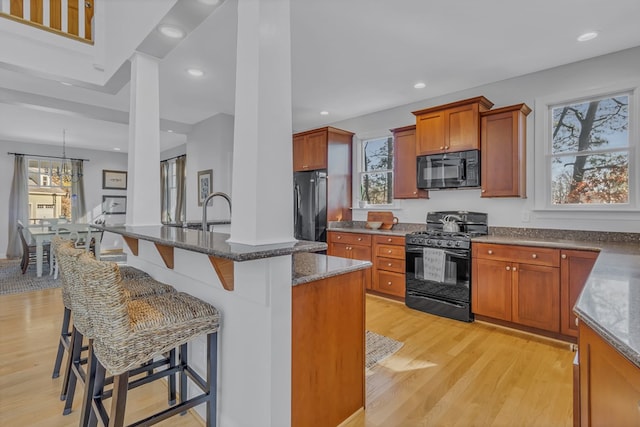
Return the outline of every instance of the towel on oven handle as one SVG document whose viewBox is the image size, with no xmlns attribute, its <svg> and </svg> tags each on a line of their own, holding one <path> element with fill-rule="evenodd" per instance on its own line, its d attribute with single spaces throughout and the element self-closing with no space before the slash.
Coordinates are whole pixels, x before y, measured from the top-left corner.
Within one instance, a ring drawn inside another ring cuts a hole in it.
<svg viewBox="0 0 640 427">
<path fill-rule="evenodd" d="M 431 248 L 423 248 L 423 269 L 424 279 L 441 283 L 445 282 L 445 268 L 446 254 L 443 249 Z"/>
</svg>

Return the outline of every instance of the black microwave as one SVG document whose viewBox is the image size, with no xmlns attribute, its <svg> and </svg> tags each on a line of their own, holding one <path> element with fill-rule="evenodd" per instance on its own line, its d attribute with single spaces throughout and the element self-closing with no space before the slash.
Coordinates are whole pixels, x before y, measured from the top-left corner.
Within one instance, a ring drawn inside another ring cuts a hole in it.
<svg viewBox="0 0 640 427">
<path fill-rule="evenodd" d="M 470 150 L 466 151 L 421 156 L 417 156 L 417 187 L 421 189 L 442 189 L 457 188 L 480 187 L 480 171 L 479 150 Z"/>
</svg>

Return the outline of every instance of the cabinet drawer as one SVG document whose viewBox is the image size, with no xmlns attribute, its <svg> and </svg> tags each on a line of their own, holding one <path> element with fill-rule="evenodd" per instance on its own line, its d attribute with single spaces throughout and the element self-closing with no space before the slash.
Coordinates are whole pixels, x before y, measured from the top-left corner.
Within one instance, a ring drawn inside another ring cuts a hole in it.
<svg viewBox="0 0 640 427">
<path fill-rule="evenodd" d="M 405 259 L 405 247 L 403 246 L 378 245 L 377 245 L 376 244 L 375 254 L 380 257 L 384 257 L 401 259 Z"/>
<path fill-rule="evenodd" d="M 560 253 L 559 249 L 537 247 L 510 245 L 480 243 L 473 243 L 472 250 L 473 257 L 481 259 L 491 259 L 520 263 L 558 267 L 560 264 Z"/>
<path fill-rule="evenodd" d="M 329 241 L 335 243 L 343 243 L 357 245 L 362 245 L 371 246 L 371 235 L 367 234 L 353 233 L 333 232 L 329 232 Z"/>
<path fill-rule="evenodd" d="M 392 272 L 376 271 L 377 277 L 375 290 L 385 293 L 402 297 L 406 296 L 405 295 L 405 276 L 406 275 Z"/>
<path fill-rule="evenodd" d="M 404 248 L 405 242 L 405 237 L 401 236 L 387 236 L 377 235 L 373 237 L 376 244 L 396 245 L 403 246 Z"/>
<path fill-rule="evenodd" d="M 393 271 L 391 272 L 404 273 L 405 271 L 405 263 L 403 259 L 397 259 L 381 257 L 376 257 L 376 268 L 380 270 Z"/>
</svg>

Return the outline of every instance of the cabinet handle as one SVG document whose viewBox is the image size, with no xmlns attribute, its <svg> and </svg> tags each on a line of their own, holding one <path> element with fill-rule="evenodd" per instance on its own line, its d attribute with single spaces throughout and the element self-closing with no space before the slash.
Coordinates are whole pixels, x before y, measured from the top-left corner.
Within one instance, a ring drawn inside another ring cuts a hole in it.
<svg viewBox="0 0 640 427">
<path fill-rule="evenodd" d="M 391 254 L 392 252 L 392 250 L 388 250 L 388 253 Z"/>
<path fill-rule="evenodd" d="M 360 237 L 359 236 L 358 241 L 362 241 L 362 238 Z"/>
<path fill-rule="evenodd" d="M 506 266 L 506 270 L 509 271 L 511 270 L 511 267 L 510 266 Z"/>
<path fill-rule="evenodd" d="M 532 258 L 535 259 L 537 259 L 538 255 L 537 257 L 537 254 L 533 253 L 535 254 L 532 254 Z"/>
<path fill-rule="evenodd" d="M 562 254 L 561 257 L 562 259 L 566 259 L 567 257 L 567 255 L 566 254 Z"/>
<path fill-rule="evenodd" d="M 579 326 L 579 320 L 576 316 L 575 321 L 575 326 Z"/>
<path fill-rule="evenodd" d="M 492 256 L 493 252 L 492 250 L 488 250 L 487 252 L 490 256 L 491 254 Z"/>
<path fill-rule="evenodd" d="M 388 263 L 388 266 L 391 267 L 392 265 L 392 263 Z"/>
<path fill-rule="evenodd" d="M 390 281 L 386 284 L 389 286 L 393 285 L 392 284 L 392 282 Z"/>
<path fill-rule="evenodd" d="M 440 146 L 440 149 L 443 150 L 446 148 L 444 146 Z"/>
<path fill-rule="evenodd" d="M 516 271 L 516 267 L 513 267 L 512 270 L 514 273 Z"/>
<path fill-rule="evenodd" d="M 338 237 L 337 235 L 337 238 L 338 240 L 342 238 L 343 237 L 339 235 Z"/>
<path fill-rule="evenodd" d="M 449 146 L 445 146 L 445 149 L 449 150 L 447 149 L 451 148 Z"/>
<path fill-rule="evenodd" d="M 413 194 L 416 195 L 417 193 L 417 191 L 414 191 Z"/>
<path fill-rule="evenodd" d="M 486 193 L 486 190 L 484 189 L 481 190 L 482 193 Z"/>
<path fill-rule="evenodd" d="M 390 238 L 388 238 L 388 242 L 392 242 L 392 239 Z"/>
</svg>

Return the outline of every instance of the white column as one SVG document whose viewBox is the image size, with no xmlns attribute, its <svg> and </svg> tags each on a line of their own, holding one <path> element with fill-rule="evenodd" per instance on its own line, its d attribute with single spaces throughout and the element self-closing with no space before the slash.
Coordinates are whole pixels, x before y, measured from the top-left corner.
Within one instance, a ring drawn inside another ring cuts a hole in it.
<svg viewBox="0 0 640 427">
<path fill-rule="evenodd" d="M 129 124 L 128 173 L 127 203 L 126 224 L 131 225 L 161 225 L 160 212 L 160 178 L 159 174 L 160 154 L 159 115 L 159 65 L 157 59 L 135 52 L 131 59 L 130 105 Z"/>
<path fill-rule="evenodd" d="M 290 0 L 238 0 L 238 13 L 235 123 L 234 130 L 233 180 L 232 188 L 233 208 L 230 242 L 252 245 L 293 242 L 293 233 L 291 89 Z"/>
</svg>

